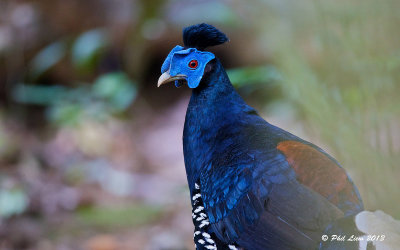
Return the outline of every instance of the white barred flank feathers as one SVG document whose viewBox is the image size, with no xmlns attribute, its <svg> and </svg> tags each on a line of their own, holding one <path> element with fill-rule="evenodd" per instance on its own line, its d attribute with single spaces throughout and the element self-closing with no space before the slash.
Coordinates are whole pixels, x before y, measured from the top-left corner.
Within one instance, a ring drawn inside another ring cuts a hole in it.
<svg viewBox="0 0 400 250">
<path fill-rule="evenodd" d="M 197 213 L 204 210 L 204 207 L 200 206 L 199 207 L 198 206 L 194 212 L 195 213 Z"/>
<path fill-rule="evenodd" d="M 208 220 L 203 220 L 205 221 L 202 221 L 199 227 L 201 228 L 205 226 L 210 224 Z"/>
<path fill-rule="evenodd" d="M 200 193 L 196 190 L 192 198 L 193 202 L 193 207 L 192 214 L 193 222 L 195 226 L 194 239 L 196 245 L 196 249 L 202 249 L 217 250 L 217 246 L 214 240 L 211 235 L 207 233 L 208 227 L 206 226 L 210 224 L 207 215 L 204 208 L 202 198 Z M 195 188 L 200 190 L 200 186 L 195 182 Z"/>
<path fill-rule="evenodd" d="M 195 194 L 192 199 L 193 200 L 195 200 L 201 197 L 201 194 Z"/>
<path fill-rule="evenodd" d="M 206 238 L 211 238 L 210 234 L 209 234 L 205 232 L 203 232 L 202 235 Z"/>
<path fill-rule="evenodd" d="M 213 240 L 210 238 L 205 238 L 206 241 L 211 244 L 215 244 L 214 240 Z"/>
</svg>

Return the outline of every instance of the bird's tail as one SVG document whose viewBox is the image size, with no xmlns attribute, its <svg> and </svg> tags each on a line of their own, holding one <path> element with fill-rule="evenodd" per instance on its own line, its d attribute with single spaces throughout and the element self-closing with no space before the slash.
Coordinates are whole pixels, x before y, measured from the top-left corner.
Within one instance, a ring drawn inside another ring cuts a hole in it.
<svg viewBox="0 0 400 250">
<path fill-rule="evenodd" d="M 367 249 L 368 250 L 375 249 L 379 250 L 400 249 L 400 222 L 384 212 L 378 210 L 375 212 L 363 211 L 354 216 L 350 216 L 342 218 L 328 226 L 321 238 L 320 249 L 327 249 L 331 250 L 335 249 L 358 249 L 362 250 Z"/>
</svg>

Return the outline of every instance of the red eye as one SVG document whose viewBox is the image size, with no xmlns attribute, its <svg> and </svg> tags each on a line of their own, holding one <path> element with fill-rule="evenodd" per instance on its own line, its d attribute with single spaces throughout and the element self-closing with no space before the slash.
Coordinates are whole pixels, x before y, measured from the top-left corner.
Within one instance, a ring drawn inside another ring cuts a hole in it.
<svg viewBox="0 0 400 250">
<path fill-rule="evenodd" d="M 191 69 L 196 69 L 198 66 L 198 61 L 196 60 L 191 60 L 188 65 Z"/>
</svg>

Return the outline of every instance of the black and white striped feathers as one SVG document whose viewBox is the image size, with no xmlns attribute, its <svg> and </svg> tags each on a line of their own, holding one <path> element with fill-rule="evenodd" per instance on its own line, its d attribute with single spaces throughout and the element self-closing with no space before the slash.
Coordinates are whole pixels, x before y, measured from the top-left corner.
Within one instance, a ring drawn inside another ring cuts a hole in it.
<svg viewBox="0 0 400 250">
<path fill-rule="evenodd" d="M 214 233 L 210 232 L 210 223 L 204 207 L 203 202 L 201 195 L 201 191 L 199 183 L 195 183 L 195 187 L 194 191 L 192 195 L 192 217 L 193 223 L 195 227 L 194 234 L 194 240 L 197 250 L 201 250 L 205 249 L 212 250 L 222 249 L 231 250 L 239 250 L 240 248 L 235 244 L 224 244 L 218 239 Z"/>
</svg>

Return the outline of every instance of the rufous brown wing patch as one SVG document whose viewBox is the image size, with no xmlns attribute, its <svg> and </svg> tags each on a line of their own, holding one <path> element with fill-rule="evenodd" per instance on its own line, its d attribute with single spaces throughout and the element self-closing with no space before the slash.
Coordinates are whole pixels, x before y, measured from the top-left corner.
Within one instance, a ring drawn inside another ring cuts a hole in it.
<svg viewBox="0 0 400 250">
<path fill-rule="evenodd" d="M 357 195 L 354 193 L 353 186 L 344 169 L 339 166 L 328 157 L 316 149 L 308 145 L 295 141 L 283 141 L 278 144 L 277 149 L 281 151 L 285 156 L 288 162 L 295 172 L 299 182 L 317 192 L 326 198 L 332 203 L 338 205 L 343 199 L 357 203 L 358 199 Z"/>
</svg>

